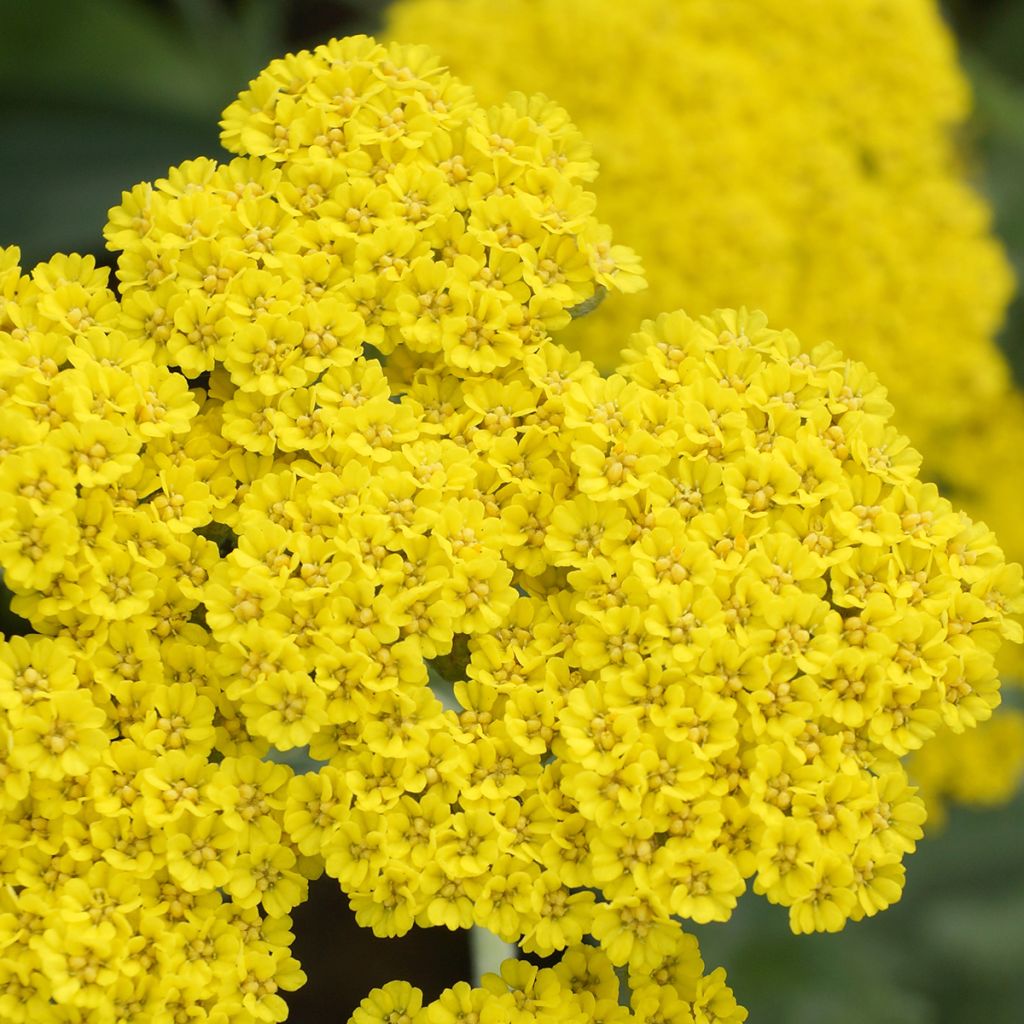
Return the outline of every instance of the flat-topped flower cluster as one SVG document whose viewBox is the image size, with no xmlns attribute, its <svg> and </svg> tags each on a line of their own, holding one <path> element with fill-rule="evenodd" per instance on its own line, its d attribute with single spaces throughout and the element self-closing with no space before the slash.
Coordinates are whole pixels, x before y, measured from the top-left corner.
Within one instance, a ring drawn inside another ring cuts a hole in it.
<svg viewBox="0 0 1024 1024">
<path fill-rule="evenodd" d="M 667 951 L 655 977 L 628 975 L 632 990 L 628 1006 L 620 1002 L 620 981 L 605 952 L 588 945 L 571 948 L 555 967 L 541 969 L 523 961 L 509 960 L 500 965 L 500 974 L 485 974 L 478 989 L 462 982 L 442 992 L 438 998 L 424 1005 L 422 991 L 404 982 L 393 982 L 371 992 L 351 1017 L 352 1024 L 385 1024 L 402 1020 L 414 1024 L 447 1024 L 461 1020 L 485 1020 L 496 1023 L 585 1024 L 595 1021 L 626 1024 L 631 1020 L 685 1024 L 729 1024 L 746 1019 L 746 1013 L 737 1007 L 720 968 L 702 978 L 703 966 L 694 937 L 680 933 L 672 949 Z"/>
<path fill-rule="evenodd" d="M 195 160 L 127 193 L 107 227 L 118 256 L 118 295 L 89 258 L 59 256 L 22 274 L 13 249 L 0 255 L 0 565 L 33 634 L 4 642 L 0 656 L 0 881 L 0 1010 L 9 1020 L 280 1020 L 303 973 L 289 954 L 289 913 L 324 868 L 348 894 L 360 922 L 385 936 L 420 926 L 484 927 L 539 954 L 568 949 L 629 970 L 637 1017 L 742 1021 L 717 972 L 705 979 L 681 925 L 728 918 L 747 884 L 789 908 L 794 931 L 832 930 L 895 901 L 925 814 L 898 761 L 945 722 L 960 730 L 988 716 L 999 697 L 993 657 L 1003 638 L 1019 639 L 1020 567 L 1007 566 L 993 537 L 917 479 L 918 455 L 888 422 L 891 408 L 872 374 L 825 344 L 806 351 L 755 313 L 665 314 L 633 336 L 621 372 L 607 378 L 554 342 L 552 333 L 610 291 L 639 285 L 637 262 L 593 217 L 588 152 L 562 111 L 539 97 L 486 110 L 426 52 L 354 38 L 274 62 L 225 113 L 225 144 L 244 155 L 226 164 Z M 267 755 L 307 747 L 318 768 L 299 775 Z M 589 935 L 604 953 L 577 950 Z"/>
<path fill-rule="evenodd" d="M 888 389 L 899 425 L 925 456 L 925 475 L 945 483 L 950 497 L 994 529 L 1011 558 L 1023 560 L 1024 400 L 996 340 L 1014 286 L 1010 263 L 993 231 L 990 206 L 974 185 L 978 176 L 969 145 L 970 89 L 937 0 L 887 2 L 796 0 L 635 0 L 397 0 L 388 6 L 388 33 L 396 39 L 429 43 L 485 99 L 515 88 L 542 90 L 565 104 L 593 147 L 602 171 L 594 185 L 603 217 L 643 254 L 651 287 L 567 332 L 563 339 L 609 370 L 617 364 L 620 349 L 640 319 L 681 307 L 693 312 L 743 305 L 764 310 L 771 322 L 791 328 L 808 346 L 829 338 L 849 357 L 864 361 Z M 1012 650 L 1003 670 L 1024 678 L 1020 649 Z"/>
</svg>

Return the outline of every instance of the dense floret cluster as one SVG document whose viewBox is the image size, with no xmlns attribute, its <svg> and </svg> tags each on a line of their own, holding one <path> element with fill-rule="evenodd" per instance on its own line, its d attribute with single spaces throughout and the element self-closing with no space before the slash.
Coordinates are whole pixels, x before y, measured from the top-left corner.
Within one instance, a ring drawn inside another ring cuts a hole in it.
<svg viewBox="0 0 1024 1024">
<path fill-rule="evenodd" d="M 554 968 L 539 969 L 523 961 L 507 960 L 500 966 L 500 974 L 485 974 L 478 989 L 461 982 L 424 1006 L 421 991 L 403 982 L 393 982 L 370 993 L 353 1015 L 350 1024 L 394 1024 L 395 1020 L 418 1024 L 450 1024 L 462 1020 L 484 1020 L 498 1024 L 589 1024 L 596 1021 L 629 1024 L 630 1020 L 679 1024 L 739 1024 L 747 1018 L 724 983 L 724 972 L 718 969 L 705 977 L 695 939 L 681 934 L 678 942 L 666 954 L 656 980 L 629 974 L 632 992 L 628 1007 L 620 1002 L 620 981 L 605 952 L 589 946 L 573 947 Z"/>
<path fill-rule="evenodd" d="M 1006 565 L 993 536 L 917 479 L 918 455 L 888 421 L 891 409 L 875 377 L 825 343 L 806 350 L 758 314 L 663 315 L 632 337 L 621 372 L 606 378 L 550 336 L 609 290 L 638 286 L 636 262 L 593 217 L 588 153 L 561 109 L 537 97 L 486 110 L 426 52 L 357 38 L 274 62 L 224 115 L 224 143 L 243 155 L 227 164 L 195 160 L 125 194 L 107 229 L 118 258 L 118 296 L 89 258 L 59 256 L 22 274 L 14 249 L 0 253 L 0 567 L 34 633 L 0 645 L 0 1014 L 13 1021 L 281 1020 L 302 972 L 289 954 L 289 913 L 322 869 L 341 883 L 361 923 L 386 936 L 420 926 L 484 927 L 539 954 L 570 950 L 558 976 L 511 967 L 506 994 L 455 989 L 425 1013 L 438 1024 L 487 998 L 496 1008 L 536 998 L 592 968 L 601 999 L 616 967 L 628 969 L 637 1017 L 731 1021 L 743 1019 L 717 971 L 707 978 L 682 924 L 727 919 L 747 884 L 789 909 L 794 931 L 834 930 L 895 901 L 925 814 L 898 760 L 946 723 L 959 730 L 987 717 L 999 699 L 994 657 L 1020 599 L 1020 567 Z M 273 759 L 306 748 L 316 767 L 302 775 Z"/>
<path fill-rule="evenodd" d="M 773 323 L 787 325 L 809 346 L 827 338 L 872 369 L 891 393 L 898 425 L 923 452 L 926 475 L 940 482 L 968 512 L 992 526 L 1013 559 L 1024 560 L 1024 396 L 1014 389 L 995 339 L 1013 284 L 1008 261 L 991 232 L 987 203 L 971 189 L 962 147 L 970 94 L 936 0 L 729 0 L 636 0 L 506 0 L 396 0 L 388 10 L 392 36 L 429 43 L 485 98 L 511 87 L 539 89 L 566 105 L 594 147 L 602 172 L 595 185 L 603 216 L 642 253 L 652 287 L 561 337 L 606 368 L 614 367 L 623 343 L 640 319 L 680 306 L 694 314 L 743 305 L 764 310 Z M 1024 677 L 1024 659 L 1015 651 L 1009 674 Z"/>
</svg>

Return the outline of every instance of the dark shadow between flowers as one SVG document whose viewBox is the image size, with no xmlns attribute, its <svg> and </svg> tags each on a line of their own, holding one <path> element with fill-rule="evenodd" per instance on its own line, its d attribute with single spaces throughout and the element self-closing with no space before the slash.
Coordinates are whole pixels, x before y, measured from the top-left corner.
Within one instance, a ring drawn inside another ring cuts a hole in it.
<svg viewBox="0 0 1024 1024">
<path fill-rule="evenodd" d="M 467 931 L 450 932 L 443 928 L 425 929 L 414 928 L 408 935 L 393 939 L 376 938 L 369 929 L 359 927 L 336 880 L 325 875 L 310 885 L 309 899 L 293 912 L 295 939 L 292 951 L 308 977 L 307 984 L 294 993 L 283 993 L 289 1008 L 288 1024 L 320 1024 L 327 1021 L 346 1021 L 370 990 L 394 980 L 405 980 L 424 991 L 424 1003 L 434 999 L 446 988 L 472 976 Z"/>
</svg>

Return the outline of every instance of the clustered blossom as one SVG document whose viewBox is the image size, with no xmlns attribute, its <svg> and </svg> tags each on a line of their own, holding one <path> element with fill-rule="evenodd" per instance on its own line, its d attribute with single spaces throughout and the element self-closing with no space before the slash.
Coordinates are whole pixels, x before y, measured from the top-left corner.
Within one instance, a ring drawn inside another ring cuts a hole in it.
<svg viewBox="0 0 1024 1024">
<path fill-rule="evenodd" d="M 282 1020 L 287 1009 L 279 994 L 305 980 L 290 954 L 289 916 L 324 861 L 303 851 L 309 782 L 264 758 L 272 742 L 284 750 L 306 742 L 327 723 L 329 679 L 313 679 L 293 651 L 311 635 L 306 618 L 338 611 L 327 597 L 345 577 L 361 626 L 383 578 L 362 551 L 377 535 L 329 534 L 273 558 L 271 534 L 242 538 L 235 557 L 258 551 L 252 577 L 274 591 L 239 596 L 235 563 L 221 559 L 248 515 L 280 517 L 278 505 L 261 506 L 277 476 L 326 439 L 322 465 L 347 466 L 346 488 L 421 435 L 423 443 L 390 468 L 399 487 L 432 456 L 438 439 L 415 402 L 396 405 L 370 351 L 443 354 L 456 366 L 500 365 L 603 290 L 638 286 L 635 262 L 591 216 L 592 199 L 579 184 L 596 173 L 586 147 L 561 110 L 538 98 L 484 110 L 424 52 L 350 40 L 274 64 L 255 86 L 294 133 L 320 117 L 320 129 L 290 148 L 273 128 L 262 142 L 250 92 L 227 117 L 246 118 L 244 147 L 255 155 L 225 164 L 195 160 L 127 194 L 107 226 L 111 245 L 120 249 L 117 296 L 90 257 L 58 256 L 23 275 L 16 249 L 0 250 L 0 496 L 0 563 L 18 609 L 38 631 L 0 646 L 0 804 L 4 852 L 0 901 L 0 1014 L 7 1020 L 179 1020 L 205 1012 L 211 1020 Z M 252 620 L 250 638 L 276 606 L 266 657 L 231 639 L 240 620 Z M 390 560 L 391 580 L 403 578 L 404 559 Z"/>
<path fill-rule="evenodd" d="M 628 975 L 632 990 L 628 1007 L 620 1002 L 620 981 L 605 952 L 587 945 L 571 948 L 554 968 L 540 969 L 523 961 L 507 960 L 500 966 L 500 974 L 484 974 L 480 988 L 473 989 L 464 981 L 442 992 L 436 1000 L 424 1005 L 421 991 L 404 982 L 393 982 L 370 993 L 353 1015 L 350 1024 L 394 1024 L 397 1020 L 415 1024 L 452 1024 L 465 1020 L 529 1024 L 590 1024 L 595 1021 L 626 1024 L 632 1019 L 677 1024 L 724 1024 L 745 1019 L 724 981 L 724 973 L 720 968 L 705 977 L 695 938 L 680 933 L 677 942 L 664 958 L 656 977 Z"/>
<path fill-rule="evenodd" d="M 428 52 L 357 37 L 274 62 L 224 114 L 224 143 L 242 155 L 226 164 L 195 160 L 129 192 L 110 216 L 107 239 L 118 253 L 118 295 L 90 258 L 59 256 L 22 274 L 14 249 L 0 253 L 0 567 L 34 633 L 0 646 L 0 882 L 0 1014 L 13 1021 L 280 1020 L 303 973 L 289 954 L 290 913 L 322 870 L 339 881 L 361 923 L 386 936 L 419 926 L 484 927 L 539 954 L 569 951 L 553 975 L 518 966 L 477 993 L 458 987 L 423 1012 L 443 1024 L 486 1001 L 496 1023 L 568 986 L 573 1014 L 628 1018 L 734 1022 L 744 1018 L 717 971 L 706 977 L 684 923 L 727 920 L 747 885 L 789 909 L 794 931 L 835 930 L 896 900 L 925 814 L 899 761 L 944 723 L 960 730 L 988 717 L 999 698 L 993 658 L 1003 638 L 1019 640 L 1020 567 L 1007 565 L 993 536 L 917 479 L 919 457 L 888 421 L 891 409 L 874 376 L 826 343 L 802 351 L 793 333 L 769 329 L 762 314 L 663 315 L 634 334 L 619 373 L 605 378 L 551 335 L 609 291 L 640 285 L 636 260 L 593 218 L 588 151 L 559 107 L 537 97 L 486 110 Z M 633 1008 L 611 1010 L 612 967 L 628 970 Z M 318 767 L 302 775 L 272 758 L 305 747 Z"/>
<path fill-rule="evenodd" d="M 644 255 L 651 287 L 570 330 L 561 339 L 611 369 L 625 340 L 642 318 L 680 307 L 694 313 L 742 305 L 763 310 L 810 345 L 826 338 L 869 366 L 889 391 L 899 425 L 924 455 L 925 471 L 974 517 L 989 523 L 1012 558 L 1024 561 L 1024 400 L 995 341 L 1014 285 L 1009 261 L 992 232 L 989 204 L 973 189 L 963 145 L 971 95 L 937 0 L 729 0 L 504 0 L 396 0 L 387 9 L 391 36 L 429 43 L 486 99 L 513 87 L 538 89 L 567 105 L 602 165 L 595 187 L 603 216 Z M 1003 669 L 1024 680 L 1022 649 L 1013 650 Z"/>
<path fill-rule="evenodd" d="M 56 257 L 22 277 L 15 250 L 0 250 L 0 564 L 15 604 L 39 632 L 0 641 L 0 1019 L 12 1022 L 134 1022 L 283 1020 L 287 1009 L 278 991 L 297 988 L 305 978 L 290 953 L 290 910 L 306 896 L 307 880 L 320 870 L 285 838 L 284 814 L 291 769 L 260 759 L 268 744 L 252 740 L 218 670 L 200 607 L 208 572 L 219 560 L 217 546 L 197 532 L 238 487 L 199 408 L 203 398 L 181 373 L 155 362 L 156 344 L 130 341 L 120 326 L 125 315 L 91 258 Z"/>
</svg>

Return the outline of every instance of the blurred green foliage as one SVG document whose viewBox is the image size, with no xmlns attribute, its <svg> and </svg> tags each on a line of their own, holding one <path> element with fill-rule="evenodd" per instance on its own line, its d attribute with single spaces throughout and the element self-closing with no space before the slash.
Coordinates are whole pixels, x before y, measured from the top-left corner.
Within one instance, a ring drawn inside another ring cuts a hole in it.
<svg viewBox="0 0 1024 1024">
<path fill-rule="evenodd" d="M 20 244 L 27 264 L 58 250 L 101 253 L 100 233 L 108 208 L 136 181 L 162 176 L 169 166 L 189 157 L 219 154 L 217 122 L 221 109 L 272 56 L 346 32 L 376 30 L 385 0 L 0 0 L 0 126 L 5 143 L 0 168 L 0 244 Z M 1024 797 L 1000 812 L 954 812 L 946 832 L 926 841 L 910 862 L 904 901 L 878 917 L 850 926 L 839 936 L 793 937 L 787 929 L 785 913 L 755 897 L 744 899 L 731 922 L 699 929 L 708 964 L 726 966 L 739 999 L 750 1008 L 752 1024 L 1014 1024 L 1024 1017 L 1024 807 Z M 1024 0 L 948 0 L 945 7 L 960 37 L 964 61 L 974 83 L 976 115 L 966 144 L 973 174 L 994 203 L 999 230 L 1024 278 Z M 1024 302 L 1018 297 L 1002 339 L 1024 384 Z M 7 633 L 19 627 L 9 617 L 2 624 Z"/>
<path fill-rule="evenodd" d="M 995 209 L 997 229 L 1007 246 L 1019 281 L 1024 281 L 1024 176 L 1024 0 L 950 0 L 946 7 L 962 48 L 962 58 L 973 84 L 975 105 L 972 136 L 967 141 L 975 156 L 974 169 L 982 189 L 989 195 Z M 1024 292 L 1019 288 L 1001 338 L 1015 371 L 1017 381 L 1024 386 Z"/>
</svg>

